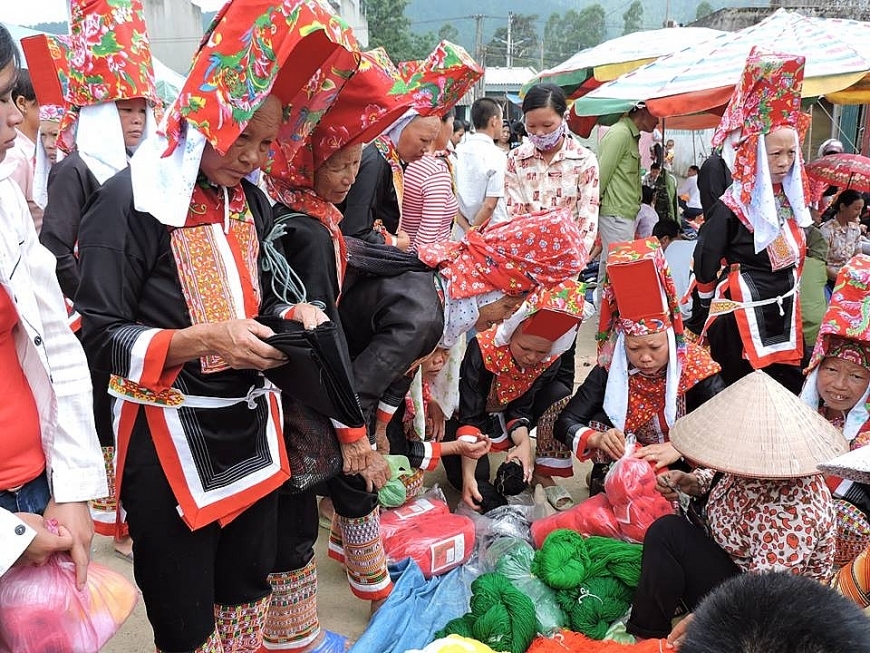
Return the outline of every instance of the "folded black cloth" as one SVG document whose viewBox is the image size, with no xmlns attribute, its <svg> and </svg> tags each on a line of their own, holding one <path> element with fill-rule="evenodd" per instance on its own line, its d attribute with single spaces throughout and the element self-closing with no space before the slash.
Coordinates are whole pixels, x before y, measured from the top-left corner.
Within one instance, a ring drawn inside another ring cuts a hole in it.
<svg viewBox="0 0 870 653">
<path fill-rule="evenodd" d="M 260 316 L 255 319 L 274 330 L 275 335 L 265 339 L 266 343 L 276 348 L 288 357 L 287 364 L 263 372 L 266 377 L 292 398 L 349 427 L 359 427 L 364 425 L 364 418 L 353 386 L 351 365 L 336 325 L 332 322 L 326 322 L 313 329 L 306 329 L 298 322 L 271 316 Z"/>
</svg>

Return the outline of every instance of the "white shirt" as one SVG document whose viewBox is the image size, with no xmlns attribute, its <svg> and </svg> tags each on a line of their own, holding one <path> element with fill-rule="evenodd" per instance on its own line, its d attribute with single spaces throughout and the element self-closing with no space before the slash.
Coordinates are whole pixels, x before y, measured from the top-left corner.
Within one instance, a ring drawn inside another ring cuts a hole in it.
<svg viewBox="0 0 870 653">
<path fill-rule="evenodd" d="M 67 324 L 66 308 L 55 274 L 56 258 L 39 243 L 26 201 L 18 186 L 9 179 L 9 168 L 4 168 L 0 175 L 0 292 L 9 292 L 21 319 L 14 335 L 18 357 L 38 407 L 42 445 L 46 461 L 46 471 L 52 497 L 58 502 L 76 502 L 99 498 L 108 494 L 103 458 L 94 425 L 90 375 L 83 349 Z M 20 557 L 36 534 L 10 513 L 0 509 L 0 576 Z"/>
<path fill-rule="evenodd" d="M 642 203 L 635 219 L 635 239 L 646 238 L 651 236 L 654 226 L 658 222 L 659 217 L 654 208 L 648 204 Z"/>
<path fill-rule="evenodd" d="M 504 178 L 507 160 L 506 154 L 498 148 L 488 135 L 479 132 L 465 135 L 465 140 L 457 146 L 455 174 L 456 193 L 461 213 L 471 224 L 487 198 L 499 198 L 491 219 L 492 224 L 508 221 L 504 198 Z"/>
<path fill-rule="evenodd" d="M 694 209 L 702 209 L 702 207 L 698 185 L 698 174 L 687 177 L 686 179 L 680 187 L 678 193 L 679 196 L 688 195 L 687 206 Z"/>
</svg>

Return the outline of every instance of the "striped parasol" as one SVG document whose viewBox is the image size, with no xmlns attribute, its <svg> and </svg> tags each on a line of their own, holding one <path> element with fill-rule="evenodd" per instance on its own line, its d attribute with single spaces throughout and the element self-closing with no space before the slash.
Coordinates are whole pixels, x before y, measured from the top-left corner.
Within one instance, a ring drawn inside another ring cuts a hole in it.
<svg viewBox="0 0 870 653">
<path fill-rule="evenodd" d="M 636 32 L 612 39 L 593 47 L 582 50 L 557 66 L 541 72 L 523 86 L 520 93 L 523 97 L 530 87 L 540 83 L 552 83 L 561 87 L 570 98 L 578 98 L 604 83 L 636 69 L 661 57 L 678 51 L 692 44 L 700 43 L 722 34 L 720 30 L 698 27 L 671 27 L 662 29 Z"/>
<path fill-rule="evenodd" d="M 717 125 L 722 108 L 727 103 L 742 72 L 747 55 L 753 46 L 806 57 L 806 73 L 803 88 L 803 97 L 837 96 L 840 102 L 861 100 L 851 97 L 847 89 L 861 83 L 870 70 L 870 47 L 864 44 L 870 41 L 870 24 L 856 21 L 812 18 L 781 9 L 759 23 L 734 33 L 724 33 L 709 40 L 666 56 L 601 86 L 575 102 L 572 113 L 579 118 L 596 117 L 601 124 L 611 124 L 638 102 L 645 101 L 652 113 L 661 117 L 692 116 L 693 127 L 709 127 Z"/>
</svg>

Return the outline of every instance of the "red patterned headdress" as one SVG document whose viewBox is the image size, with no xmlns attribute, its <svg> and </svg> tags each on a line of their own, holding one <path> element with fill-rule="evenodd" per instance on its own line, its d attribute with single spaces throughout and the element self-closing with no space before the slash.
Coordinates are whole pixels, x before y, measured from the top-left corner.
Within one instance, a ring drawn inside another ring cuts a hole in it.
<svg viewBox="0 0 870 653">
<path fill-rule="evenodd" d="M 521 329 L 524 334 L 535 336 L 554 342 L 579 325 L 583 318 L 586 285 L 572 279 L 564 282 L 555 287 L 543 289 L 535 294 L 528 302 L 530 308 L 527 318 L 522 322 Z M 523 313 L 521 308 L 517 313 Z"/>
<path fill-rule="evenodd" d="M 609 366 L 616 338 L 621 333 L 628 335 L 645 335 L 664 331 L 673 327 L 678 349 L 684 349 L 683 326 L 675 285 L 661 247 L 656 239 L 640 239 L 635 241 L 611 243 L 606 263 L 606 275 L 601 287 L 601 302 L 598 337 L 599 343 L 599 364 L 605 367 Z"/>
<path fill-rule="evenodd" d="M 419 61 L 404 62 L 399 65 L 399 69 L 408 91 L 413 99 L 413 108 L 421 115 L 426 116 L 433 115 L 442 116 L 459 102 L 462 98 L 484 74 L 483 68 L 461 47 L 443 39 L 426 59 Z"/>
<path fill-rule="evenodd" d="M 508 295 L 519 295 L 533 290 L 538 286 L 552 286 L 574 277 L 580 272 L 584 260 L 582 238 L 575 220 L 567 208 L 517 216 L 512 221 L 492 226 L 482 233 L 476 229 L 468 231 L 462 241 L 426 245 L 418 251 L 418 257 L 426 264 L 439 269 L 441 276 L 448 280 L 451 296 L 457 299 L 467 298 L 493 291 L 500 291 Z"/>
<path fill-rule="evenodd" d="M 278 2 L 263 0 L 247 0 L 243 2 L 228 2 L 216 16 L 192 62 L 190 73 L 169 112 L 165 129 L 170 153 L 183 137 L 182 128 L 185 121 L 202 133 L 217 151 L 224 154 L 242 132 L 253 115 L 268 96 L 274 93 L 291 112 L 281 139 L 298 148 L 310 134 L 357 67 L 359 60 L 358 45 L 349 25 L 318 0 L 285 0 Z"/>
<path fill-rule="evenodd" d="M 155 82 L 147 29 L 141 0 L 70 0 L 70 34 L 68 38 L 45 35 L 38 35 L 21 40 L 34 81 L 40 102 L 63 105 L 72 108 L 64 116 L 60 128 L 59 145 L 68 151 L 72 148 L 74 128 L 81 108 L 124 99 L 144 98 L 154 106 L 160 105 Z"/>
<path fill-rule="evenodd" d="M 347 258 L 345 240 L 338 226 L 343 216 L 333 204 L 316 195 L 313 190 L 315 170 L 339 150 L 351 145 L 370 141 L 402 115 L 410 105 L 408 97 L 394 93 L 399 78 L 398 73 L 384 50 L 379 48 L 362 54 L 359 67 L 356 72 L 344 86 L 332 106 L 317 126 L 308 141 L 301 147 L 281 139 L 277 141 L 265 168 L 265 181 L 270 195 L 290 208 L 319 219 L 329 230 L 336 246 L 336 261 L 339 281 L 343 278 Z M 287 156 L 288 144 L 291 155 Z"/>
<path fill-rule="evenodd" d="M 859 364 L 870 369 L 870 256 L 858 255 L 849 260 L 839 271 L 830 303 L 822 321 L 819 333 L 807 371 L 812 372 L 823 359 L 829 356 L 838 356 Z"/>
<path fill-rule="evenodd" d="M 807 226 L 810 218 L 807 208 L 810 199 L 808 182 L 799 145 L 808 125 L 808 116 L 800 111 L 805 57 L 768 52 L 754 46 L 747 59 L 743 73 L 712 140 L 714 146 L 724 145 L 723 153 L 731 168 L 733 182 L 721 199 L 754 235 L 756 251 L 760 251 L 773 242 L 780 230 L 768 169 L 764 136 L 781 127 L 791 127 L 797 131 L 796 158 L 791 172 L 782 185 L 796 220 L 802 226 Z"/>
</svg>

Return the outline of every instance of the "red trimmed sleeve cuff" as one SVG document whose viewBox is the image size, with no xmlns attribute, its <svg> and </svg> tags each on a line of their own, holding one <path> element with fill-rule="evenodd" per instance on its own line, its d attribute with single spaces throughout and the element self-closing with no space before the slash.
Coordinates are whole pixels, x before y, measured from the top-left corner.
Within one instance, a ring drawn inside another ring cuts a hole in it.
<svg viewBox="0 0 870 653">
<path fill-rule="evenodd" d="M 330 420 L 336 433 L 336 435 L 340 443 L 347 444 L 353 443 L 364 438 L 367 438 L 367 431 L 364 426 L 358 427 L 349 427 L 335 420 Z"/>
<path fill-rule="evenodd" d="M 141 333 L 133 344 L 130 353 L 130 362 L 128 374 L 126 378 L 149 390 L 160 392 L 171 386 L 181 369 L 182 365 L 166 368 L 166 363 L 171 343 L 175 330 L 169 329 L 147 329 Z"/>
<path fill-rule="evenodd" d="M 588 427 L 580 427 L 574 434 L 572 442 L 572 450 L 577 458 L 581 461 L 586 461 L 590 459 L 594 452 L 589 450 L 588 442 L 590 437 L 595 431 Z"/>
<path fill-rule="evenodd" d="M 442 446 L 440 442 L 423 442 L 424 456 L 419 467 L 425 471 L 434 471 L 437 467 L 441 459 Z"/>
</svg>

